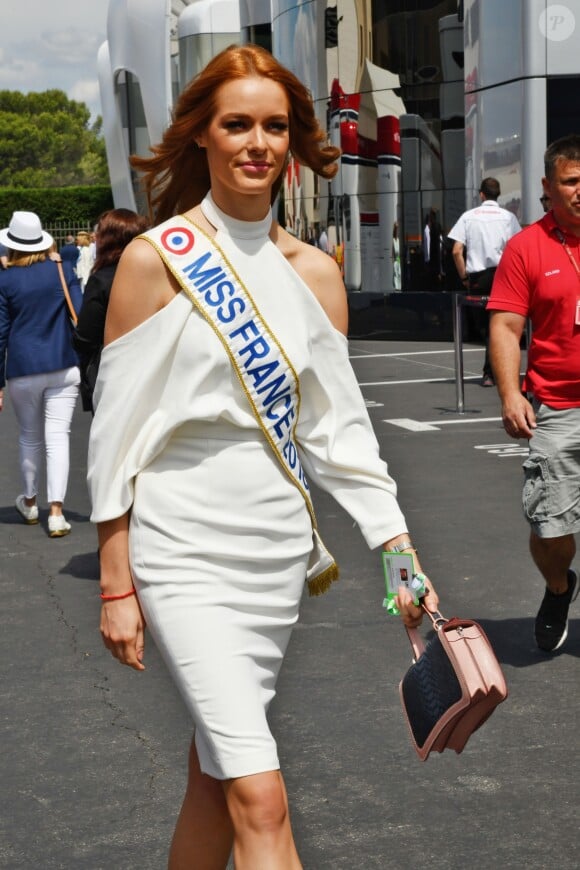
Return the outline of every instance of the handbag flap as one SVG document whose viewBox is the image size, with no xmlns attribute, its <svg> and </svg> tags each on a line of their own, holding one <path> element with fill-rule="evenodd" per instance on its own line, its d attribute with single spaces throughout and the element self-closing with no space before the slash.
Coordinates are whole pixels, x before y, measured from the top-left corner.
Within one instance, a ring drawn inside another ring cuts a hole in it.
<svg viewBox="0 0 580 870">
<path fill-rule="evenodd" d="M 429 640 L 422 655 L 408 670 L 400 684 L 400 696 L 416 750 L 420 755 L 426 757 L 434 745 L 441 732 L 448 728 L 451 722 L 470 702 L 470 698 L 456 673 L 447 653 L 437 635 Z"/>
<path fill-rule="evenodd" d="M 490 694 L 502 696 L 502 701 L 507 695 L 507 687 L 502 670 L 489 640 L 482 627 L 477 623 L 471 620 L 452 619 L 441 628 L 441 639 L 443 644 L 448 644 L 450 653 L 454 659 L 456 668 L 461 668 L 465 678 L 468 690 L 474 698 L 478 690 L 486 694 Z"/>
<path fill-rule="evenodd" d="M 464 713 L 447 739 L 447 747 L 459 753 L 463 750 L 471 734 L 484 724 L 496 707 L 507 697 L 508 691 L 504 675 L 486 633 L 478 623 L 464 620 L 462 626 L 455 632 L 450 633 L 450 646 L 458 655 L 462 669 L 465 665 L 466 671 L 477 669 L 479 675 L 477 681 L 484 689 L 483 695 L 478 701 L 474 701 Z M 465 663 L 469 657 L 472 661 L 472 668 Z"/>
</svg>

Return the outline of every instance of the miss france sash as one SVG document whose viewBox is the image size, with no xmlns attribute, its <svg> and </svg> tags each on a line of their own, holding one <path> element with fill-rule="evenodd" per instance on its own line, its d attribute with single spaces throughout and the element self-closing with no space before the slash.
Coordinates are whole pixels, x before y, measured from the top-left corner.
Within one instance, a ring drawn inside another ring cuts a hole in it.
<svg viewBox="0 0 580 870">
<path fill-rule="evenodd" d="M 307 572 L 307 583 L 311 595 L 322 594 L 338 576 L 338 567 L 319 536 L 308 484 L 300 458 L 295 432 L 300 406 L 299 378 L 281 345 L 264 320 L 249 292 L 222 250 L 201 228 L 183 216 L 176 216 L 140 236 L 152 244 L 195 308 L 214 330 L 227 353 L 258 423 L 276 457 L 287 475 L 303 496 L 311 517 L 313 532 L 313 546 Z"/>
</svg>

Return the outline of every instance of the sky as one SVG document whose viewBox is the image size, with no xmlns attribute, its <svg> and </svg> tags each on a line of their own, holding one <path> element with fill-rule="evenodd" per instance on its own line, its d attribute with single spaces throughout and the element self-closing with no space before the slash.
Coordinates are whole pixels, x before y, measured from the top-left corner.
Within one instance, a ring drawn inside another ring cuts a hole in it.
<svg viewBox="0 0 580 870">
<path fill-rule="evenodd" d="M 0 30 L 0 90 L 15 90 L 24 92 L 60 89 L 71 99 L 86 103 L 94 119 L 101 113 L 97 73 L 97 51 L 106 38 L 107 0 L 3 0 Z"/>
</svg>

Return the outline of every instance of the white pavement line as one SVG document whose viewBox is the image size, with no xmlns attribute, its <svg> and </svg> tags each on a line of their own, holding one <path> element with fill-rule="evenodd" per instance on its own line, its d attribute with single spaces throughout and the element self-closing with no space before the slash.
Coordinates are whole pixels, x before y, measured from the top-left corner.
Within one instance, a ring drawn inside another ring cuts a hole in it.
<svg viewBox="0 0 580 870">
<path fill-rule="evenodd" d="M 474 445 L 474 449 L 478 450 L 482 450 L 501 459 L 502 458 L 520 457 L 529 455 L 529 445 L 520 444 L 516 442 L 510 443 L 493 444 L 481 445 Z"/>
<path fill-rule="evenodd" d="M 424 351 L 413 351 L 390 353 L 377 353 L 358 356 L 350 355 L 350 359 L 360 360 L 378 358 L 390 358 L 429 355 L 453 354 L 455 350 L 440 349 L 442 350 Z M 484 348 L 464 348 L 462 353 L 477 352 L 483 352 Z"/>
<path fill-rule="evenodd" d="M 424 423 L 408 418 L 395 418 L 389 419 L 383 421 L 407 430 L 414 431 L 438 431 L 438 427 L 428 423 Z"/>
<path fill-rule="evenodd" d="M 500 422 L 502 418 L 500 417 L 490 417 L 486 418 L 480 418 L 458 419 L 438 421 L 434 421 L 432 425 L 447 425 L 468 423 L 483 422 Z"/>
<path fill-rule="evenodd" d="M 523 446 L 513 442 L 504 442 L 502 443 L 491 444 L 481 445 L 474 445 L 474 449 L 479 450 L 491 450 L 502 449 L 506 447 L 514 448 L 513 447 L 521 448 Z M 524 448 L 528 451 L 528 445 Z"/>
<path fill-rule="evenodd" d="M 443 378 L 408 379 L 404 380 L 371 382 L 360 382 L 359 387 L 384 386 L 389 386 L 413 384 L 418 384 L 444 382 L 452 383 L 456 382 L 454 377 L 447 377 Z M 481 375 L 477 375 L 475 376 L 469 376 L 464 378 L 464 381 L 477 381 L 481 379 Z"/>
<path fill-rule="evenodd" d="M 408 418 L 394 418 L 382 420 L 384 422 L 407 429 L 411 431 L 439 431 L 440 426 L 455 424 L 466 424 L 480 422 L 497 422 L 502 420 L 498 417 L 490 417 L 488 418 L 476 418 L 447 420 L 428 422 L 422 422 Z"/>
</svg>

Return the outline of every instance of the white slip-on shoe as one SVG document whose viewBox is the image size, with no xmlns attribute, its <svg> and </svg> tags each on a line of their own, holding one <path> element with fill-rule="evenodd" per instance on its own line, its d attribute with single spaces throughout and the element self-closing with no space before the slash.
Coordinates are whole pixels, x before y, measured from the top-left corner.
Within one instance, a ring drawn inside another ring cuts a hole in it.
<svg viewBox="0 0 580 870">
<path fill-rule="evenodd" d="M 48 522 L 49 536 L 55 538 L 64 536 L 70 533 L 71 529 L 71 525 L 65 519 L 64 515 L 49 515 Z"/>
<path fill-rule="evenodd" d="M 37 524 L 39 521 L 39 516 L 38 507 L 36 504 L 31 506 L 26 505 L 24 495 L 19 495 L 15 501 L 15 506 L 25 523 L 30 524 Z"/>
</svg>

